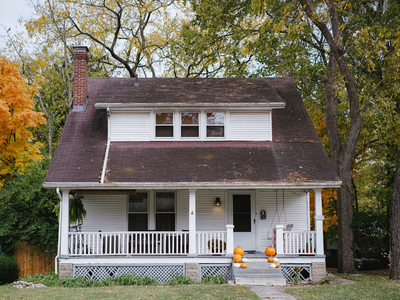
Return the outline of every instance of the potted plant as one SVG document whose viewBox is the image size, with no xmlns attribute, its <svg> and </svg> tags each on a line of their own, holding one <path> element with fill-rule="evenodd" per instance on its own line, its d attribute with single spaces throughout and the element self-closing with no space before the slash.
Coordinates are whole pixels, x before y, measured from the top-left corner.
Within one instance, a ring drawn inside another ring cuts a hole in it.
<svg viewBox="0 0 400 300">
<path fill-rule="evenodd" d="M 306 253 L 312 253 L 312 243 L 310 242 L 308 243 L 307 241 L 306 246 Z"/>
</svg>

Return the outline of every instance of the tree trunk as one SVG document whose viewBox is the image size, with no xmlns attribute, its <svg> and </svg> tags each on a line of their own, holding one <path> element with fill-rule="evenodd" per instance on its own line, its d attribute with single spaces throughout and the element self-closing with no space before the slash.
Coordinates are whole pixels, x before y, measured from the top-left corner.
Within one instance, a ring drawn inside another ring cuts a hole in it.
<svg viewBox="0 0 400 300">
<path fill-rule="evenodd" d="M 338 193 L 338 271 L 342 273 L 348 273 L 352 271 L 353 267 L 353 259 L 352 242 L 353 236 L 351 228 L 352 218 L 352 201 L 351 182 L 352 172 L 350 167 L 357 145 L 362 126 L 363 120 L 360 112 L 358 96 L 353 76 L 346 62 L 343 48 L 341 44 L 341 35 L 339 19 L 337 14 L 335 2 L 332 0 L 328 0 L 329 19 L 330 25 L 329 25 L 319 18 L 311 6 L 308 0 L 299 0 L 305 13 L 319 30 L 326 40 L 328 44 L 330 52 L 330 57 L 324 79 L 324 88 L 326 104 L 326 123 L 332 161 L 339 175 L 342 185 Z M 343 77 L 349 103 L 350 113 L 350 128 L 343 144 L 338 127 L 337 120 L 337 108 L 340 100 L 334 95 L 336 67 L 338 67 Z"/>
<path fill-rule="evenodd" d="M 337 203 L 338 229 L 338 239 L 337 243 L 338 247 L 338 273 L 350 273 L 354 268 L 354 262 L 352 246 L 353 236 L 353 232 L 351 227 L 352 219 L 353 215 L 352 214 L 353 209 L 352 205 L 351 188 L 351 177 L 352 173 L 350 167 L 341 165 L 340 168 L 341 171 L 339 175 L 342 182 L 342 187 L 338 191 Z"/>
<path fill-rule="evenodd" d="M 391 251 L 390 255 L 391 260 L 390 271 L 390 279 L 395 280 L 400 280 L 400 150 L 399 155 L 397 163 L 397 168 L 395 174 L 393 194 L 391 209 L 391 218 L 390 222 L 391 226 Z"/>
</svg>

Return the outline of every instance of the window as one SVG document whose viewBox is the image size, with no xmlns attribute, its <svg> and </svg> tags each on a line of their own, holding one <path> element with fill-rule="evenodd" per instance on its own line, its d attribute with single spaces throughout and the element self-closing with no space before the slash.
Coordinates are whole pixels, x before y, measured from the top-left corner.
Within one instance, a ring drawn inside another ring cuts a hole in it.
<svg viewBox="0 0 400 300">
<path fill-rule="evenodd" d="M 156 127 L 155 136 L 158 137 L 173 137 L 173 113 L 156 113 Z"/>
<path fill-rule="evenodd" d="M 225 115 L 223 112 L 214 112 L 212 113 L 207 113 L 206 120 L 207 118 L 207 123 L 206 136 L 209 137 L 225 137 L 224 133 Z"/>
<path fill-rule="evenodd" d="M 192 113 L 184 112 L 186 113 L 181 113 L 181 137 L 199 137 L 199 113 Z"/>
<path fill-rule="evenodd" d="M 226 112 L 204 111 L 192 112 L 176 111 L 174 112 L 155 112 L 155 128 L 154 139 L 161 140 L 207 140 L 226 139 Z"/>
<path fill-rule="evenodd" d="M 156 192 L 156 231 L 175 231 L 175 192 Z"/>
<path fill-rule="evenodd" d="M 129 204 L 128 227 L 128 231 L 144 231 L 148 230 L 148 214 L 147 197 L 147 193 L 137 193 L 137 194 L 129 196 Z"/>
</svg>

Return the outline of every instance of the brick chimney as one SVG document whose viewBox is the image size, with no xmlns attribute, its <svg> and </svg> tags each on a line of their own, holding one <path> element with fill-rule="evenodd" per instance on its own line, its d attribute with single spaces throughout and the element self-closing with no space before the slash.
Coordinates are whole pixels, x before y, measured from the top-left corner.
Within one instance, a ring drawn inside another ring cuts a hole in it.
<svg viewBox="0 0 400 300">
<path fill-rule="evenodd" d="M 89 56 L 88 55 L 89 50 L 86 46 L 82 46 L 76 45 L 78 46 L 73 46 L 74 62 L 74 84 L 73 107 L 74 110 L 85 110 L 86 105 L 87 93 L 87 73 Z"/>
</svg>

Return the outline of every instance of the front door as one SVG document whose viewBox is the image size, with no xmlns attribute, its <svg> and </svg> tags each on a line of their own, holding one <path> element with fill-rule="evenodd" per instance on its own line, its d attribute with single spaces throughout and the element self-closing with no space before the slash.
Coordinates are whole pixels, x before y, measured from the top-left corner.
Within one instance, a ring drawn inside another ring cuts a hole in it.
<svg viewBox="0 0 400 300">
<path fill-rule="evenodd" d="M 234 247 L 241 246 L 247 251 L 252 251 L 256 250 L 255 239 L 255 218 L 254 203 L 251 194 L 232 194 L 231 203 L 234 229 Z"/>
</svg>

